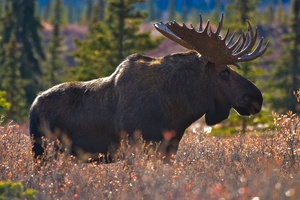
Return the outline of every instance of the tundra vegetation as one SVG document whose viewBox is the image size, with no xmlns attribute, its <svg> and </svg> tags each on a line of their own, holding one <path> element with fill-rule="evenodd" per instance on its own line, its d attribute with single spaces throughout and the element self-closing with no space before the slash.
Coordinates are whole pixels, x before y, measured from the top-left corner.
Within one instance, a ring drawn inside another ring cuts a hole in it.
<svg viewBox="0 0 300 200">
<path fill-rule="evenodd" d="M 0 180 L 20 181 L 27 188 L 36 189 L 38 199 L 149 199 L 279 199 L 297 199 L 300 194 L 299 173 L 300 157 L 300 119 L 298 115 L 291 113 L 284 115 L 274 116 L 276 129 L 265 132 L 265 138 L 254 134 L 240 135 L 229 137 L 213 137 L 197 128 L 188 131 L 181 142 L 179 150 L 173 162 L 169 164 L 164 164 L 160 156 L 141 139 L 133 147 L 123 139 L 119 154 L 123 161 L 111 164 L 79 163 L 73 157 L 69 155 L 67 150 L 57 155 L 53 143 L 47 146 L 45 155 L 48 161 L 47 163 L 33 162 L 31 138 L 27 135 L 27 128 L 13 123 L 6 125 L 1 125 L 0 140 Z"/>
</svg>

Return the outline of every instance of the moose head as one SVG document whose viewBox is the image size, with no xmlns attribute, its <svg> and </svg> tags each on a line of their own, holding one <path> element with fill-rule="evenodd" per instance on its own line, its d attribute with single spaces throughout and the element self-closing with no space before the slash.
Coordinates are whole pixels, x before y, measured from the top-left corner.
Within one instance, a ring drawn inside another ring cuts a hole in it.
<svg viewBox="0 0 300 200">
<path fill-rule="evenodd" d="M 251 61 L 264 54 L 267 49 L 269 42 L 262 49 L 263 41 L 262 37 L 253 51 L 258 35 L 257 27 L 255 30 L 255 34 L 249 21 L 247 21 L 249 27 L 247 33 L 243 32 L 241 33 L 235 42 L 234 39 L 236 34 L 234 32 L 229 38 L 229 27 L 224 37 L 220 36 L 224 17 L 223 12 L 220 21 L 216 31 L 214 32 L 210 25 L 210 21 L 207 22 L 205 27 L 203 29 L 203 22 L 201 13 L 200 16 L 200 22 L 198 32 L 191 23 L 190 29 L 183 23 L 182 27 L 176 21 L 168 23 L 164 23 L 162 22 L 154 24 L 155 28 L 166 37 L 174 41 L 180 45 L 188 49 L 197 51 L 201 55 L 200 60 L 202 64 L 206 66 L 207 74 L 210 80 L 210 86 L 209 86 L 213 99 L 210 100 L 216 105 L 206 112 L 206 121 L 208 125 L 213 125 L 220 122 L 228 117 L 230 108 L 233 107 L 239 114 L 249 116 L 249 115 L 258 113 L 261 109 L 263 99 L 261 93 L 258 88 L 249 81 L 239 75 L 229 67 L 226 65 L 233 65 L 240 69 L 239 62 Z"/>
<path fill-rule="evenodd" d="M 131 139 L 138 131 L 146 141 L 161 141 L 160 151 L 168 157 L 177 151 L 179 143 L 187 127 L 205 114 L 207 124 L 212 125 L 220 122 L 228 117 L 230 109 L 233 108 L 242 115 L 249 115 L 258 113 L 261 109 L 263 100 L 261 92 L 255 85 L 227 65 L 233 65 L 240 67 L 238 63 L 252 60 L 262 55 L 267 49 L 268 44 L 263 47 L 263 38 L 252 52 L 258 36 L 257 29 L 253 31 L 250 22 L 248 31 L 241 34 L 234 43 L 234 34 L 229 37 L 229 29 L 224 37 L 220 36 L 223 20 L 223 14 L 215 33 L 208 22 L 203 29 L 201 14 L 200 16 L 200 26 L 197 32 L 194 27 L 188 28 L 184 23 L 181 27 L 177 22 L 155 24 L 156 29 L 168 38 L 192 51 L 169 55 L 157 58 L 136 54 L 129 56 L 119 65 L 114 73 L 108 77 L 93 80 L 85 82 L 66 82 L 53 87 L 41 93 L 35 100 L 30 109 L 30 132 L 34 140 L 33 150 L 36 157 L 43 154 L 42 138 L 59 139 L 64 143 L 64 138 L 68 138 L 64 145 L 70 145 L 72 153 L 85 152 L 92 156 L 109 152 L 112 157 L 122 138 L 122 133 L 127 133 Z"/>
</svg>

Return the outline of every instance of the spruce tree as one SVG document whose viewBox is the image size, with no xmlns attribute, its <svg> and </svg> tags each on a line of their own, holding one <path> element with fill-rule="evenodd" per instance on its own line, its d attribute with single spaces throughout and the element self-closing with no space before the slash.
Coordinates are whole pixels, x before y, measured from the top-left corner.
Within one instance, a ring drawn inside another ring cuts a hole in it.
<svg viewBox="0 0 300 200">
<path fill-rule="evenodd" d="M 220 0 L 216 0 L 214 1 L 215 3 L 215 8 L 213 12 L 211 13 L 211 17 L 213 21 L 215 21 L 219 20 L 220 15 L 221 11 L 221 4 Z"/>
<path fill-rule="evenodd" d="M 147 21 L 151 22 L 151 21 L 155 20 L 156 16 L 156 4 L 155 6 L 156 1 L 152 0 L 147 0 L 147 7 L 148 17 Z"/>
<path fill-rule="evenodd" d="M 105 1 L 103 0 L 98 0 L 98 2 L 94 5 L 92 15 L 90 20 L 89 20 L 91 25 L 94 24 L 99 21 L 103 21 L 104 20 L 105 12 Z"/>
<path fill-rule="evenodd" d="M 87 1 L 86 16 L 88 22 L 90 19 L 91 19 L 93 10 L 93 0 L 87 0 Z"/>
<path fill-rule="evenodd" d="M 182 11 L 182 21 L 185 22 L 187 21 L 188 17 L 188 9 L 187 0 L 183 0 Z"/>
<path fill-rule="evenodd" d="M 4 10 L 5 0 L 1 0 L 0 3 L 0 17 L 2 17 L 4 13 Z"/>
<path fill-rule="evenodd" d="M 157 45 L 159 41 L 150 38 L 150 32 L 139 33 L 139 28 L 142 22 L 146 17 L 145 13 L 139 11 L 135 6 L 137 2 L 141 2 L 141 0 L 109 0 L 107 3 L 107 9 L 104 21 L 99 22 L 92 26 L 89 34 L 86 40 L 82 41 L 76 41 L 76 45 L 78 49 L 74 54 L 76 60 L 78 61 L 79 67 L 72 70 L 72 72 L 77 80 L 86 80 L 106 76 L 112 73 L 124 58 L 129 55 L 135 53 L 142 53 L 149 49 L 153 48 Z"/>
<path fill-rule="evenodd" d="M 68 16 L 68 23 L 70 24 L 74 23 L 74 13 L 73 4 L 73 0 L 68 0 L 68 12 L 67 10 Z"/>
<path fill-rule="evenodd" d="M 9 41 L 4 45 L 5 53 L 5 61 L 2 66 L 2 70 L 6 72 L 1 76 L 1 89 L 6 90 L 6 96 L 7 100 L 11 105 L 6 116 L 7 119 L 11 119 L 19 121 L 24 120 L 27 116 L 27 111 L 25 93 L 24 87 L 27 83 L 26 80 L 22 79 L 20 70 L 21 64 L 19 61 L 21 58 L 21 46 L 17 43 L 15 35 L 12 35 Z"/>
<path fill-rule="evenodd" d="M 99 19 L 98 17 L 99 21 L 103 21 L 105 17 L 105 0 L 98 0 L 98 4 L 97 4 L 99 12 Z"/>
<path fill-rule="evenodd" d="M 168 6 L 168 20 L 171 21 L 175 20 L 176 14 L 176 0 L 169 0 L 168 3 L 169 1 Z"/>
<path fill-rule="evenodd" d="M 279 0 L 279 2 L 276 10 L 275 17 L 275 21 L 280 24 L 288 24 L 288 16 L 284 8 L 283 9 L 283 5 L 282 0 Z"/>
<path fill-rule="evenodd" d="M 60 82 L 58 75 L 59 70 L 61 70 L 62 72 L 63 64 L 61 57 L 62 49 L 61 51 L 62 45 L 62 41 L 63 39 L 60 33 L 63 16 L 64 7 L 63 0 L 53 0 L 52 4 L 51 19 L 51 24 L 53 28 L 48 48 L 47 47 L 48 53 L 48 58 L 46 63 L 45 64 L 44 80 L 43 84 L 44 88 L 48 88 Z"/>
<path fill-rule="evenodd" d="M 230 2 L 227 6 L 226 15 L 226 17 L 230 23 L 227 23 L 232 29 L 237 30 L 243 28 L 243 29 L 247 28 L 247 20 L 251 20 L 252 23 L 256 24 L 258 20 L 257 13 L 257 9 L 258 1 L 260 0 L 242 0 L 244 1 L 236 0 L 230 0 Z"/>
<path fill-rule="evenodd" d="M 273 93 L 271 97 L 271 101 L 274 109 L 278 111 L 283 111 L 290 110 L 294 112 L 299 112 L 300 110 L 297 102 L 294 96 L 294 92 L 299 89 L 300 83 L 300 35 L 300 2 L 297 0 L 293 0 L 291 8 L 291 25 L 290 23 L 291 32 L 285 35 L 283 39 L 286 45 L 285 54 L 278 60 L 277 65 L 273 72 L 273 78 L 270 85 L 273 87 Z"/>
<path fill-rule="evenodd" d="M 41 43 L 39 32 L 42 28 L 39 21 L 35 16 L 35 1 L 33 0 L 30 1 L 26 0 L 7 0 L 7 2 L 4 16 L 1 20 L 2 24 L 1 33 L 1 37 L 0 46 L 4 47 L 3 46 L 10 41 L 13 36 L 16 38 L 16 42 L 20 45 L 20 59 L 16 60 L 20 63 L 20 68 L 21 78 L 27 81 L 27 83 L 25 87 L 27 104 L 29 106 L 32 102 L 36 96 L 36 95 L 39 90 L 39 82 L 41 77 L 40 60 L 45 58 L 43 53 L 43 49 Z M 4 53 L 0 54 L 0 71 L 3 71 L 2 66 L 6 61 L 6 57 L 3 57 Z"/>
<path fill-rule="evenodd" d="M 45 22 L 49 22 L 50 17 L 48 16 L 50 16 L 51 4 L 51 0 L 47 0 L 44 7 L 43 15 L 43 19 Z"/>
</svg>

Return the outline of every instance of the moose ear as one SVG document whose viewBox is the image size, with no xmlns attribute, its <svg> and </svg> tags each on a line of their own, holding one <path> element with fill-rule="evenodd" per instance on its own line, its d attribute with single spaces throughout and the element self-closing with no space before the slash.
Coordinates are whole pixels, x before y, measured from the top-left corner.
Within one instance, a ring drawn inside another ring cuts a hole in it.
<svg viewBox="0 0 300 200">
<path fill-rule="evenodd" d="M 213 110 L 208 110 L 208 111 L 205 115 L 205 120 L 207 125 L 211 126 L 219 123 L 228 118 L 230 110 L 230 107 L 223 105 L 219 103 L 215 102 L 215 105 Z"/>
</svg>

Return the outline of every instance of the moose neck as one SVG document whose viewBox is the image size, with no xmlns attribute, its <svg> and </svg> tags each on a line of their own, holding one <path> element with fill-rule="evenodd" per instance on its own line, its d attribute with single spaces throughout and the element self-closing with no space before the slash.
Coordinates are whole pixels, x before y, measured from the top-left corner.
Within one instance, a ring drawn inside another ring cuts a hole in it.
<svg viewBox="0 0 300 200">
<path fill-rule="evenodd" d="M 168 77 L 164 84 L 167 85 L 167 92 L 170 99 L 165 99 L 171 104 L 169 107 L 172 117 L 171 122 L 172 120 L 174 126 L 179 126 L 178 129 L 185 129 L 192 123 L 204 115 L 206 111 L 209 104 L 207 86 L 205 74 L 205 66 L 207 62 L 205 58 L 201 57 L 197 52 L 191 51 L 191 52 L 175 54 L 165 57 L 164 60 L 166 64 L 163 67 L 164 72 L 168 74 L 164 77 Z"/>
</svg>

